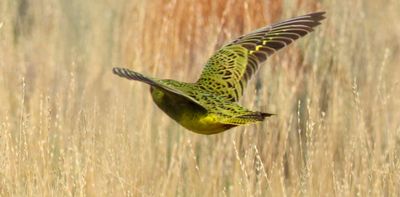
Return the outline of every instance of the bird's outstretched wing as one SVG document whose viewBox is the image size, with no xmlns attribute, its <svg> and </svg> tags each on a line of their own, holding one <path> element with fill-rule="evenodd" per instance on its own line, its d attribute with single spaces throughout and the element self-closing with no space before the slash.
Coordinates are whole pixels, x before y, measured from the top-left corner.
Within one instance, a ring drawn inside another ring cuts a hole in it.
<svg viewBox="0 0 400 197">
<path fill-rule="evenodd" d="M 198 101 L 179 90 L 168 86 L 165 84 L 163 84 L 161 80 L 154 79 L 143 75 L 137 72 L 130 70 L 126 68 L 122 68 L 114 67 L 112 71 L 113 71 L 113 73 L 121 77 L 126 78 L 130 80 L 135 80 L 140 81 L 157 88 L 164 91 L 165 93 L 172 94 L 176 96 L 184 99 L 188 102 L 190 102 L 198 107 L 203 109 L 204 111 L 208 111 L 207 110 L 204 105 L 203 105 Z"/>
<path fill-rule="evenodd" d="M 199 79 L 196 83 L 200 88 L 214 93 L 230 101 L 235 102 L 239 100 L 248 81 L 254 74 L 258 70 L 259 64 L 265 61 L 270 56 L 280 49 L 288 45 L 298 39 L 313 31 L 313 28 L 320 24 L 320 21 L 324 19 L 325 12 L 317 12 L 305 15 L 286 20 L 272 25 L 261 28 L 245 35 L 243 35 L 227 44 L 215 53 L 207 62 Z"/>
</svg>

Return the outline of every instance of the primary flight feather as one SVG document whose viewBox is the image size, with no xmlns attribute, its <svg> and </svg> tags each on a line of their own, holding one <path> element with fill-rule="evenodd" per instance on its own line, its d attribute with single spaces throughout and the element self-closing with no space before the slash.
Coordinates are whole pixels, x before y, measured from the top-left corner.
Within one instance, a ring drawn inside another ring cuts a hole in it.
<svg viewBox="0 0 400 197">
<path fill-rule="evenodd" d="M 194 83 L 188 83 L 171 80 L 159 79 L 145 76 L 141 74 L 125 68 L 113 68 L 113 73 L 117 75 L 128 79 L 140 81 L 150 85 L 150 89 L 153 100 L 159 108 L 177 122 L 186 128 L 197 133 L 204 134 L 215 134 L 237 126 L 261 121 L 273 114 L 262 112 L 255 112 L 247 109 L 241 106 L 237 103 L 242 95 L 248 81 L 258 69 L 260 64 L 277 51 L 309 33 L 324 19 L 325 12 L 316 12 L 309 14 L 297 17 L 264 27 L 239 37 L 225 45 L 214 54 L 207 62 L 199 79 Z"/>
</svg>

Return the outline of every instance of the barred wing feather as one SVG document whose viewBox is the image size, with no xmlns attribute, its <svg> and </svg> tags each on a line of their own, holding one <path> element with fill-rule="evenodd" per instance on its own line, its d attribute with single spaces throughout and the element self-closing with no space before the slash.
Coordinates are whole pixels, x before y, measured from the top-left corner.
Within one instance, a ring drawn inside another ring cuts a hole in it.
<svg viewBox="0 0 400 197">
<path fill-rule="evenodd" d="M 325 12 L 317 12 L 297 17 L 264 27 L 245 35 L 241 36 L 227 44 L 215 53 L 207 62 L 199 79 L 196 83 L 202 89 L 213 93 L 223 98 L 233 102 L 238 101 L 242 95 L 248 81 L 255 73 L 258 69 L 260 64 L 277 51 L 313 31 L 315 27 L 319 25 L 322 19 L 323 21 Z"/>
</svg>

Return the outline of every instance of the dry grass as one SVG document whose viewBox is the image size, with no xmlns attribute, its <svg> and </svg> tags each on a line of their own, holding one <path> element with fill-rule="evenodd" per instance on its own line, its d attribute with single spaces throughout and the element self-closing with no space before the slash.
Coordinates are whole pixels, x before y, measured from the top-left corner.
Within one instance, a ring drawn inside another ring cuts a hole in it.
<svg viewBox="0 0 400 197">
<path fill-rule="evenodd" d="M 0 8 L 0 196 L 400 196 L 400 89 L 399 85 L 400 39 L 400 1 L 394 0 L 316 1 L 295 0 L 291 1 L 226 0 L 168 1 L 157 0 L 149 1 L 93 1 L 1 0 Z M 199 76 L 203 64 L 214 50 L 230 39 L 276 20 L 307 13 L 316 10 L 327 10 L 327 18 L 316 32 L 279 53 L 266 63 L 252 82 L 242 103 L 251 108 L 279 114 L 260 124 L 237 128 L 215 136 L 201 136 L 185 130 L 170 119 L 153 104 L 146 86 L 119 78 L 111 74 L 111 66 L 124 66 L 155 76 L 190 81 Z"/>
</svg>

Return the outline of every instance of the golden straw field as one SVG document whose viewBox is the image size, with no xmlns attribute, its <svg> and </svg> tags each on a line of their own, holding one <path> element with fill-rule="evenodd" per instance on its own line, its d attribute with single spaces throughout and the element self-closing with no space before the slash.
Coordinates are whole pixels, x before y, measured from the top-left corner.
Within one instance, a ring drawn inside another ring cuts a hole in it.
<svg viewBox="0 0 400 197">
<path fill-rule="evenodd" d="M 400 196 L 400 0 L 360 0 L 346 1 L 324 0 L 148 0 L 96 0 L 1 0 L 0 5 L 0 196 L 328 196 Z M 240 103 L 253 110 L 276 113 L 261 123 L 234 128 L 223 133 L 209 136 L 196 134 L 183 128 L 172 120 L 153 103 L 147 85 L 117 77 L 111 72 L 114 66 L 125 67 L 148 75 L 191 82 L 196 80 L 208 58 L 225 43 L 245 33 L 274 22 L 316 11 L 327 11 L 326 18 L 315 31 L 269 58 L 250 83 Z"/>
</svg>

